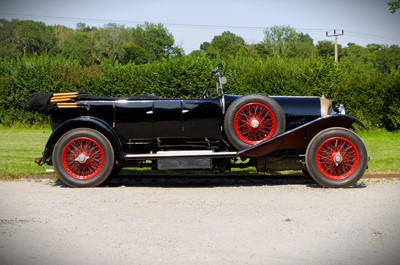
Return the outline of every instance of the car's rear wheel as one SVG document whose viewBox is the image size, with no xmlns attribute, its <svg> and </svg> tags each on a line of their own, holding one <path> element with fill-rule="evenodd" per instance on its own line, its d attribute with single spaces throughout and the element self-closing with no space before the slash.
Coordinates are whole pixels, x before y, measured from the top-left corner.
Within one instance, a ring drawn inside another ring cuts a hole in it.
<svg viewBox="0 0 400 265">
<path fill-rule="evenodd" d="M 79 128 L 67 132 L 58 140 L 54 148 L 53 155 L 53 163 L 56 171 L 62 181 L 69 186 L 74 187 L 91 187 L 98 186 L 106 180 L 112 171 L 114 163 L 114 154 L 112 146 L 106 137 L 102 134 L 94 130 L 87 128 Z"/>
<path fill-rule="evenodd" d="M 354 133 L 348 129 L 340 128 L 329 128 L 317 134 L 310 142 L 307 148 L 306 155 L 306 162 L 307 170 L 315 181 L 322 186 L 337 188 L 350 186 L 355 184 L 364 175 L 368 162 L 368 156 L 366 148 L 361 139 Z"/>
<path fill-rule="evenodd" d="M 264 95 L 258 94 L 248 94 L 236 100 L 229 106 L 224 119 L 224 127 L 226 135 L 229 140 L 236 149 L 242 150 L 271 138 L 284 132 L 286 124 L 284 112 L 278 103 L 273 99 Z"/>
</svg>

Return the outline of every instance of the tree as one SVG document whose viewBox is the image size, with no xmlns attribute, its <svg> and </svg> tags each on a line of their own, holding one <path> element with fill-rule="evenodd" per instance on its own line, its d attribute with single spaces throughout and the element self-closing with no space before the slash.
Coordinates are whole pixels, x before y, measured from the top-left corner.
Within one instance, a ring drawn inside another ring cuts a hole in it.
<svg viewBox="0 0 400 265">
<path fill-rule="evenodd" d="M 211 45 L 211 43 L 209 42 L 203 42 L 200 46 L 200 50 L 207 51 Z"/>
<path fill-rule="evenodd" d="M 78 22 L 76 25 L 76 30 L 79 31 L 84 31 L 88 32 L 89 31 L 97 29 L 95 28 L 97 27 L 92 27 L 88 26 L 84 23 L 82 22 Z"/>
<path fill-rule="evenodd" d="M 254 44 L 249 46 L 254 46 L 249 48 L 251 53 L 252 48 L 254 48 L 255 52 L 253 52 L 259 56 L 264 57 L 270 55 L 271 51 L 262 43 L 257 43 L 259 44 Z"/>
<path fill-rule="evenodd" d="M 47 26 L 42 22 L 37 22 L 29 20 L 22 21 L 18 20 L 7 21 L 5 20 L 1 20 L 0 37 L 1 35 L 0 42 L 1 46 L 2 46 L 9 51 L 13 51 L 13 55 L 17 49 L 20 53 L 24 55 L 28 55 L 36 53 L 40 54 L 43 53 L 48 53 L 53 47 L 55 43 L 55 37 L 51 26 Z"/>
<path fill-rule="evenodd" d="M 93 31 L 92 41 L 93 43 L 93 50 L 92 52 L 97 62 L 101 62 L 103 58 L 107 58 L 114 62 L 123 58 L 124 54 L 123 44 L 129 42 L 130 43 L 129 32 L 124 26 L 113 23 L 108 23 L 102 28 L 96 31 Z"/>
<path fill-rule="evenodd" d="M 385 82 L 388 86 L 387 87 L 386 94 L 384 98 L 385 102 L 384 103 L 384 107 L 382 111 L 384 114 L 384 126 L 389 130 L 400 130 L 400 88 L 399 90 L 400 82 L 400 68 L 396 69 L 392 69 L 385 80 Z"/>
<path fill-rule="evenodd" d="M 322 40 L 324 41 L 318 41 L 317 46 L 316 45 L 319 57 L 320 56 L 327 57 L 334 57 L 335 51 L 335 46 L 333 42 L 326 40 Z M 340 52 L 341 47 L 340 44 L 338 48 Z"/>
<path fill-rule="evenodd" d="M 391 45 L 391 46 L 379 44 L 367 44 L 366 48 L 374 59 L 374 66 L 384 73 L 389 73 L 393 70 L 400 69 L 400 47 L 397 45 Z"/>
<path fill-rule="evenodd" d="M 313 43 L 313 39 L 307 34 L 303 34 L 302 32 L 298 33 L 297 41 L 295 44 L 291 53 L 289 53 L 289 57 L 298 57 L 305 58 L 316 54 L 317 51 Z"/>
<path fill-rule="evenodd" d="M 229 47 L 235 45 L 242 45 L 242 47 L 245 43 L 243 38 L 235 34 L 228 31 L 226 31 L 221 34 L 222 35 L 216 36 L 215 35 L 213 39 L 211 42 L 211 46 L 222 52 Z"/>
<path fill-rule="evenodd" d="M 62 49 L 60 53 L 67 59 L 74 59 L 78 61 L 82 65 L 90 65 L 92 62 L 90 36 L 85 32 L 80 31 L 66 30 L 65 33 L 65 38 Z"/>
<path fill-rule="evenodd" d="M 388 2 L 389 7 L 389 11 L 393 14 L 400 8 L 400 0 L 395 0 L 397 1 L 392 1 Z"/>
<path fill-rule="evenodd" d="M 136 34 L 136 36 L 140 38 L 139 43 L 142 43 L 144 48 L 146 48 L 149 54 L 150 61 L 155 61 L 167 58 L 171 55 L 175 55 L 175 51 L 177 51 L 174 46 L 174 38 L 172 34 L 161 24 L 154 24 L 145 22 L 145 24 L 138 27 Z"/>
<path fill-rule="evenodd" d="M 8 57 L 10 58 L 14 58 L 20 55 L 21 53 L 18 49 L 17 45 L 15 41 L 14 31 L 12 23 L 4 19 L 0 19 L 0 58 L 4 58 Z"/>
<path fill-rule="evenodd" d="M 129 42 L 131 43 L 127 43 L 123 44 L 124 53 L 124 57 L 123 58 L 122 63 L 127 64 L 125 63 L 133 62 L 136 64 L 143 64 L 147 63 L 149 59 L 149 55 L 147 50 L 143 47 L 134 42 Z"/>
<path fill-rule="evenodd" d="M 383 72 L 389 73 L 392 69 L 397 69 L 400 65 L 400 47 L 396 45 L 391 45 L 390 47 L 384 46 L 380 49 L 376 51 L 376 57 L 377 67 Z"/>
<path fill-rule="evenodd" d="M 245 43 L 243 38 L 235 34 L 228 31 L 224 31 L 221 35 L 217 35 L 213 37 L 211 43 L 207 42 L 202 42 L 204 43 L 200 45 L 200 49 L 206 51 L 209 56 L 213 58 L 219 55 L 233 55 L 239 52 L 246 52 Z"/>
<path fill-rule="evenodd" d="M 293 28 L 289 26 L 275 26 L 268 28 L 264 31 L 265 36 L 264 37 L 263 43 L 270 52 L 272 54 L 279 57 L 306 57 L 311 55 L 314 53 L 315 49 L 312 38 L 307 34 L 299 33 Z"/>
<path fill-rule="evenodd" d="M 367 48 L 361 46 L 354 43 L 348 43 L 346 48 L 345 46 L 342 51 L 343 57 L 346 57 L 350 62 L 354 63 L 358 62 L 364 64 L 372 61 L 372 57 L 373 53 Z"/>
</svg>

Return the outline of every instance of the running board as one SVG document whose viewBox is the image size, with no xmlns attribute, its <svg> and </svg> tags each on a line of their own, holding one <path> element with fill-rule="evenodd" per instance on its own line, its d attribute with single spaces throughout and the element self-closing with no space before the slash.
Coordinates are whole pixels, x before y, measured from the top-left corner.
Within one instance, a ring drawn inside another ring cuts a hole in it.
<svg viewBox="0 0 400 265">
<path fill-rule="evenodd" d="M 150 160 L 154 159 L 169 158 L 195 158 L 199 157 L 216 158 L 230 158 L 235 157 L 239 154 L 236 152 L 216 152 L 209 150 L 189 150 L 185 151 L 161 151 L 153 153 L 137 154 L 129 154 L 125 155 L 125 158 L 129 159 L 138 160 L 148 159 Z"/>
</svg>

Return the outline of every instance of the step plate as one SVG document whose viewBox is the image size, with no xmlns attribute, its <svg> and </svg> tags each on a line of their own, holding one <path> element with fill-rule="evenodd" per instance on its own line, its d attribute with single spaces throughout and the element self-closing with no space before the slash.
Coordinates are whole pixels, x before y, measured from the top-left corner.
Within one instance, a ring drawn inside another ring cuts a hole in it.
<svg viewBox="0 0 400 265">
<path fill-rule="evenodd" d="M 168 158 L 162 158 L 157 160 L 157 168 L 158 170 L 179 169 L 211 169 L 212 165 L 211 158 L 182 158 L 178 159 Z"/>
</svg>

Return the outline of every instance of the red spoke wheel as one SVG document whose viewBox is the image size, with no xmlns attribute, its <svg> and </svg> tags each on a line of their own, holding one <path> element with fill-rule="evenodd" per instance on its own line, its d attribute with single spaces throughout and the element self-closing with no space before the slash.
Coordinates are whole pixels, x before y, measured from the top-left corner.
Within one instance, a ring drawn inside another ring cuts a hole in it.
<svg viewBox="0 0 400 265">
<path fill-rule="evenodd" d="M 306 154 L 306 163 L 307 169 L 313 179 L 322 186 L 329 187 L 344 187 L 354 185 L 363 175 L 367 167 L 368 157 L 367 151 L 363 142 L 355 133 L 343 128 L 329 128 L 317 134 L 309 143 Z"/>
<path fill-rule="evenodd" d="M 234 129 L 236 134 L 241 141 L 247 144 L 252 145 L 256 144 L 271 138 L 274 134 L 276 130 L 276 123 L 277 123 L 275 115 L 272 111 L 267 105 L 260 103 L 248 103 L 240 108 L 236 113 L 234 117 Z"/>
<path fill-rule="evenodd" d="M 239 150 L 242 150 L 267 140 L 284 132 L 286 124 L 284 112 L 278 103 L 274 100 L 264 95 L 256 94 L 251 94 L 242 97 L 236 100 L 229 106 L 224 119 L 224 127 L 226 136 L 235 148 Z"/>
<path fill-rule="evenodd" d="M 108 178 L 113 168 L 114 162 L 114 154 L 112 146 L 106 137 L 97 131 L 87 128 L 82 128 L 69 131 L 62 136 L 55 145 L 53 153 L 53 163 L 56 171 L 63 182 L 72 187 L 93 187 L 99 185 Z"/>
<path fill-rule="evenodd" d="M 68 143 L 64 146 L 62 153 L 62 164 L 66 172 L 73 178 L 78 179 L 87 180 L 94 177 L 101 171 L 104 164 L 104 151 L 100 145 L 97 142 L 90 138 L 84 137 L 80 137 L 73 139 Z"/>
<path fill-rule="evenodd" d="M 358 166 L 359 162 L 359 153 L 354 144 L 347 139 L 340 137 L 333 137 L 323 142 L 318 149 L 316 155 L 316 161 L 319 171 L 326 177 L 333 180 L 338 180 L 345 179 L 351 176 L 356 170 Z"/>
</svg>

